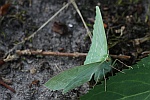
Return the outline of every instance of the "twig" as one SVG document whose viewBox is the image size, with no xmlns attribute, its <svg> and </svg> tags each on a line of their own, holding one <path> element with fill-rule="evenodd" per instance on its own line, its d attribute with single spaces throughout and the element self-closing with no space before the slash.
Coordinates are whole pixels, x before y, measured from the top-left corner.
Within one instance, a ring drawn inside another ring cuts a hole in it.
<svg viewBox="0 0 150 100">
<path fill-rule="evenodd" d="M 8 85 L 0 78 L 0 85 L 4 86 L 5 87 L 11 91 L 15 93 L 16 91 Z"/>
<path fill-rule="evenodd" d="M 145 51 L 140 54 L 150 54 L 150 51 Z"/>
<path fill-rule="evenodd" d="M 139 38 L 132 40 L 130 41 L 133 42 L 134 45 L 139 45 L 144 42 L 150 40 L 150 35 L 146 35 L 145 37 Z M 149 34 L 149 33 L 148 32 L 148 34 Z"/>
<path fill-rule="evenodd" d="M 87 53 L 76 53 L 78 52 L 73 53 L 69 53 L 55 52 L 48 51 L 36 50 L 31 50 L 28 49 L 24 50 L 18 50 L 17 49 L 16 54 L 12 55 L 8 55 L 6 59 L 1 59 L 0 62 L 0 66 L 7 62 L 15 60 L 19 58 L 19 56 L 26 55 L 36 55 L 51 56 L 58 56 L 73 57 L 86 57 L 87 55 Z M 130 56 L 124 55 L 111 55 L 113 54 L 109 55 L 113 58 L 118 59 L 125 60 L 129 60 L 130 58 Z"/>
<path fill-rule="evenodd" d="M 36 50 L 37 51 L 31 50 L 24 50 L 20 51 L 22 50 L 17 50 L 16 53 L 17 54 L 21 56 L 22 55 L 37 55 L 50 56 L 60 56 L 73 57 L 84 57 L 88 54 L 86 53 L 69 53 L 55 52 L 48 51 Z"/>
<path fill-rule="evenodd" d="M 111 57 L 117 59 L 125 60 L 129 60 L 131 57 L 132 56 L 122 55 L 114 55 L 110 54 Z"/>
<path fill-rule="evenodd" d="M 20 56 L 23 55 L 36 55 L 51 56 L 60 56 L 75 57 L 84 57 L 88 54 L 86 53 L 76 53 L 78 52 L 74 53 L 69 53 L 55 52 L 48 51 L 36 50 L 31 50 L 27 49 L 25 50 L 17 50 L 16 53 L 17 54 Z M 126 60 L 130 59 L 130 56 L 124 55 L 111 55 L 113 54 L 109 55 L 113 58 L 124 60 Z"/>
</svg>

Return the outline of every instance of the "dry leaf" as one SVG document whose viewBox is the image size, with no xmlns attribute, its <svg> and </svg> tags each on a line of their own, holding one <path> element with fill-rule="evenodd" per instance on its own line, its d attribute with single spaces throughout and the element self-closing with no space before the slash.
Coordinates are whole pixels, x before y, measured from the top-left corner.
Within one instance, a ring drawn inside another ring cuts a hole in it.
<svg viewBox="0 0 150 100">
<path fill-rule="evenodd" d="M 68 33 L 68 29 L 66 25 L 59 22 L 54 22 L 52 29 L 52 31 L 53 31 L 62 35 L 63 34 L 64 34 Z"/>
<path fill-rule="evenodd" d="M 0 15 L 2 16 L 6 14 L 10 6 L 9 2 L 8 4 L 4 4 L 4 5 L 0 7 Z"/>
<path fill-rule="evenodd" d="M 5 63 L 4 60 L 0 59 L 0 66 L 1 66 Z"/>
</svg>

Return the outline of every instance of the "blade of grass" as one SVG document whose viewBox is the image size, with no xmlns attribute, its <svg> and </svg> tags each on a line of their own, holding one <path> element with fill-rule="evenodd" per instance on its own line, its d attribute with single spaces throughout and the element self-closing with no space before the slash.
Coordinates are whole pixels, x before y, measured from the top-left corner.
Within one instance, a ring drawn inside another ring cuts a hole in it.
<svg viewBox="0 0 150 100">
<path fill-rule="evenodd" d="M 86 28 L 87 33 L 92 41 L 92 35 L 84 20 L 80 11 L 75 1 L 76 0 L 70 0 L 70 1 L 73 5 L 80 17 L 83 23 L 85 28 Z"/>
</svg>

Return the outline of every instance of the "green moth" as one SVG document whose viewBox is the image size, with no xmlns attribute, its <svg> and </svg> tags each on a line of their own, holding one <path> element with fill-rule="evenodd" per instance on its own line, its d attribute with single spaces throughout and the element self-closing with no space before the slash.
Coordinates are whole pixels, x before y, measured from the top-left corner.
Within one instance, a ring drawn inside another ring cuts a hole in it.
<svg viewBox="0 0 150 100">
<path fill-rule="evenodd" d="M 109 57 L 108 51 L 107 48 L 107 42 L 104 28 L 103 23 L 103 22 L 100 10 L 98 6 L 96 6 L 96 16 L 93 33 L 92 43 L 89 51 L 85 61 L 83 65 L 75 67 L 72 68 L 62 72 L 59 74 L 50 79 L 49 81 L 44 84 L 46 87 L 52 90 L 59 90 L 63 89 L 63 93 L 65 93 L 72 89 L 85 83 L 89 81 L 90 81 L 94 74 L 94 79 L 97 83 L 98 80 L 103 78 L 105 74 L 111 70 L 111 61 L 107 61 L 107 60 Z"/>
</svg>

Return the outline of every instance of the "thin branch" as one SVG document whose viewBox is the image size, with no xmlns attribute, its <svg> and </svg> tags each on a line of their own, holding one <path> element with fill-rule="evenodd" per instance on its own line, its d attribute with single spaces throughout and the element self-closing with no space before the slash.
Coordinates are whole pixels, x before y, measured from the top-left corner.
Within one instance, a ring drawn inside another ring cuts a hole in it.
<svg viewBox="0 0 150 100">
<path fill-rule="evenodd" d="M 0 85 L 1 85 L 8 89 L 14 93 L 17 92 L 15 90 L 8 85 L 0 78 Z"/>
<path fill-rule="evenodd" d="M 82 57 L 85 56 L 83 57 L 87 56 L 87 53 L 76 53 L 78 52 L 74 53 L 69 53 L 55 52 L 48 51 L 36 50 L 31 50 L 27 49 L 25 50 L 17 50 L 16 53 L 17 54 L 21 56 L 22 55 L 36 55 L 51 56 L 61 56 L 76 57 Z M 126 59 L 124 60 L 130 59 L 130 56 L 124 55 L 111 55 L 113 54 L 109 55 L 113 58 L 118 59 Z"/>
<path fill-rule="evenodd" d="M 111 57 L 117 59 L 125 60 L 129 60 L 131 57 L 132 56 L 122 55 L 114 55 L 110 54 Z"/>
<path fill-rule="evenodd" d="M 17 54 L 21 56 L 22 55 L 37 55 L 50 56 L 60 56 L 73 57 L 84 57 L 88 54 L 86 53 L 69 53 L 55 52 L 48 51 L 36 50 L 37 51 L 31 50 L 24 50 L 20 51 L 22 50 L 17 50 L 16 53 Z"/>
<path fill-rule="evenodd" d="M 4 59 L 0 59 L 0 66 L 6 63 L 7 62 L 11 61 L 16 60 L 20 57 L 18 56 L 27 55 L 36 55 L 51 56 L 58 56 L 73 57 L 86 57 L 87 55 L 87 53 L 76 53 L 78 52 L 73 53 L 69 53 L 55 52 L 48 51 L 36 50 L 31 50 L 28 49 L 24 50 L 17 50 L 15 54 L 13 55 L 9 55 Z M 130 56 L 124 55 L 110 55 L 111 57 L 117 59 L 121 59 L 122 61 L 122 57 L 124 57 L 130 59 Z"/>
</svg>

